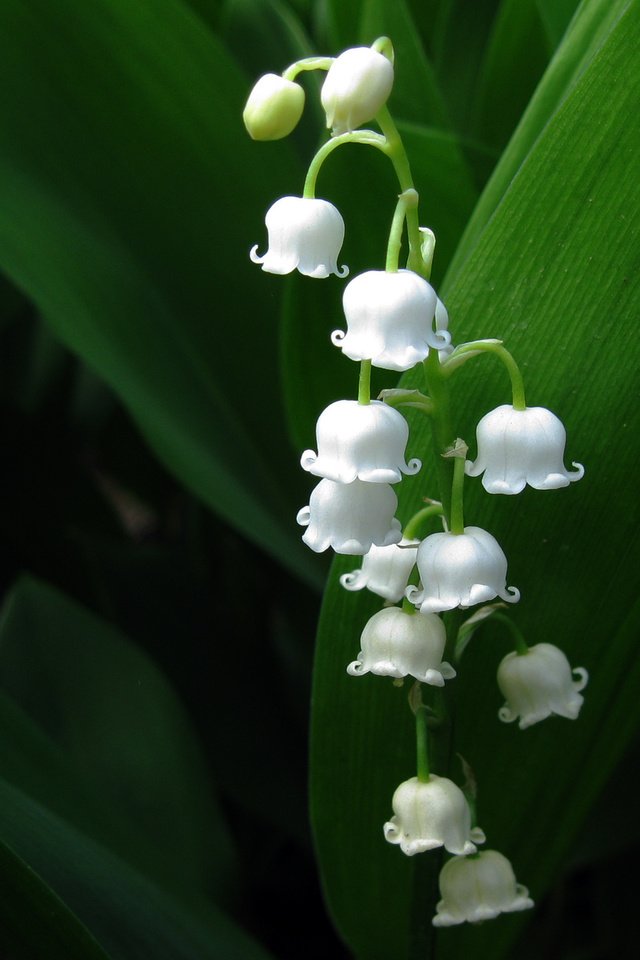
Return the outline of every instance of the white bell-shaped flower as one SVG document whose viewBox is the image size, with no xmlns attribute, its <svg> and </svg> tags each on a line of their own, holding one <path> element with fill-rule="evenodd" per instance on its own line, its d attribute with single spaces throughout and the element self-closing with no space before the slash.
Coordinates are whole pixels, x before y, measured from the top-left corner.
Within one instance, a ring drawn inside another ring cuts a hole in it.
<svg viewBox="0 0 640 960">
<path fill-rule="evenodd" d="M 417 458 L 405 463 L 405 450 L 409 435 L 408 423 L 399 411 L 379 400 L 362 405 L 356 400 L 339 400 L 329 405 L 318 418 L 316 430 L 318 453 L 308 449 L 302 454 L 301 467 L 312 474 L 348 484 L 356 478 L 371 483 L 396 483 L 402 479 L 402 474 L 413 475 L 419 471 L 422 462 Z"/>
<path fill-rule="evenodd" d="M 501 548 L 493 536 L 481 528 L 471 526 L 465 528 L 463 534 L 454 534 L 450 532 L 436 533 L 427 537 L 418 548 L 417 561 L 422 587 L 409 587 L 405 596 L 424 613 L 445 611 L 458 607 L 464 608 L 499 597 L 506 602 L 513 603 L 519 600 L 520 594 L 517 588 L 506 586 L 507 560 Z"/>
<path fill-rule="evenodd" d="M 373 119 L 386 102 L 393 86 L 394 72 L 391 62 L 383 55 L 368 47 L 356 47 L 345 51 L 334 60 L 327 74 L 321 90 L 321 101 L 327 117 L 327 127 L 332 128 L 333 136 L 348 132 Z"/>
<path fill-rule="evenodd" d="M 529 648 L 528 652 L 521 655 L 511 651 L 498 666 L 497 681 L 506 702 L 499 712 L 500 720 L 511 723 L 519 717 L 519 729 L 524 729 L 554 714 L 570 719 L 577 719 L 584 699 L 580 692 L 588 683 L 588 672 L 583 668 L 572 669 L 566 655 L 556 646 L 546 643 L 540 643 Z M 578 680 L 573 680 L 573 674 L 578 676 Z"/>
<path fill-rule="evenodd" d="M 469 806 L 463 792 L 451 780 L 431 774 L 427 782 L 420 782 L 416 776 L 400 784 L 393 795 L 392 804 L 394 815 L 384 826 L 385 839 L 392 844 L 399 844 L 403 852 L 409 856 L 442 846 L 451 853 L 463 855 L 475 854 L 476 844 L 485 842 L 485 834 L 478 828 L 471 829 L 471 818 Z"/>
<path fill-rule="evenodd" d="M 373 544 L 384 546 L 398 542 L 402 536 L 400 523 L 394 516 L 397 505 L 397 498 L 391 486 L 387 484 L 368 483 L 358 480 L 345 484 L 323 478 L 311 494 L 309 505 L 298 511 L 297 522 L 308 528 L 301 539 L 315 552 L 321 552 L 331 546 L 336 553 L 351 555 L 364 555 Z"/>
<path fill-rule="evenodd" d="M 343 307 L 347 322 L 347 331 L 335 330 L 331 336 L 332 342 L 341 349 L 346 356 L 353 360 L 371 360 L 374 367 L 398 371 L 407 370 L 425 359 L 430 347 L 439 350 L 450 344 L 450 334 L 446 331 L 434 331 L 433 324 L 438 299 L 434 290 L 422 277 L 408 269 L 396 272 L 368 271 L 355 277 L 346 287 L 343 296 Z"/>
<path fill-rule="evenodd" d="M 446 630 L 440 618 L 434 614 L 407 613 L 397 606 L 381 609 L 369 619 L 361 635 L 361 649 L 356 660 L 347 666 L 347 671 L 352 677 L 369 673 L 397 678 L 411 676 L 421 682 L 440 687 L 444 686 L 445 679 L 451 679 L 457 675 L 449 663 L 441 661 L 446 641 Z"/>
<path fill-rule="evenodd" d="M 471 857 L 457 856 L 448 861 L 440 872 L 439 883 L 442 900 L 436 906 L 437 913 L 432 922 L 435 927 L 446 927 L 467 922 L 476 923 L 495 918 L 500 914 L 521 911 L 533 907 L 527 888 L 517 883 L 511 863 L 505 856 L 495 850 L 484 850 Z"/>
<path fill-rule="evenodd" d="M 302 274 L 316 278 L 324 278 L 332 274 L 344 278 L 348 273 L 348 266 L 337 267 L 337 259 L 343 242 L 345 229 L 342 216 L 334 205 L 323 199 L 284 197 L 274 203 L 267 212 L 265 220 L 268 233 L 268 250 L 263 256 L 257 254 L 258 244 L 250 250 L 250 258 L 255 263 L 261 264 L 264 271 L 275 274 L 287 274 L 296 269 Z"/>
<path fill-rule="evenodd" d="M 276 140 L 287 136 L 295 128 L 301 117 L 304 108 L 305 96 L 304 90 L 300 85 L 275 74 L 270 73 L 261 76 L 252 89 L 243 112 L 243 120 L 246 128 L 252 139 L 260 141 Z"/>
<path fill-rule="evenodd" d="M 566 434 L 563 424 L 551 411 L 538 406 L 519 410 L 506 403 L 485 415 L 477 425 L 477 439 L 478 455 L 475 462 L 466 461 L 466 474 L 474 477 L 483 473 L 482 484 L 489 493 L 517 494 L 528 484 L 535 489 L 544 490 L 565 487 L 583 477 L 584 471 L 583 465 L 573 462 L 574 472 L 568 471 L 563 464 Z"/>
<path fill-rule="evenodd" d="M 403 598 L 412 569 L 415 565 L 419 540 L 407 540 L 403 538 L 399 543 L 383 547 L 372 546 L 363 559 L 362 568 L 340 576 L 340 584 L 350 592 L 365 588 L 389 601 L 396 602 Z"/>
</svg>

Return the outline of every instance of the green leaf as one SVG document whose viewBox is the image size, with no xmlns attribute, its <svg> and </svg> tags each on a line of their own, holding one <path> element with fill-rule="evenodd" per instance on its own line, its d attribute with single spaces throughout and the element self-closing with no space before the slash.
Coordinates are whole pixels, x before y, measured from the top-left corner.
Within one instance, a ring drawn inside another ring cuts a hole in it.
<svg viewBox="0 0 640 960">
<path fill-rule="evenodd" d="M 10 751 L 18 784 L 64 816 L 71 816 L 137 867 L 180 898 L 198 905 L 213 885 L 220 893 L 228 881 L 233 856 L 220 812 L 216 809 L 202 756 L 181 704 L 156 666 L 114 629 L 46 584 L 28 577 L 19 581 L 6 601 L 0 626 L 0 686 L 53 742 L 40 748 L 48 758 L 45 779 L 32 776 L 43 764 L 32 762 L 24 770 L 14 741 L 0 741 L 0 748 Z M 19 739 L 31 751 L 35 736 L 28 730 Z M 67 771 L 64 775 L 55 763 L 54 742 Z M 70 776 L 75 794 L 60 788 Z M 2 771 L 8 775 L 6 759 Z"/>
<path fill-rule="evenodd" d="M 537 900 L 562 868 L 571 844 L 611 772 L 640 725 L 638 656 L 640 537 L 637 497 L 630 480 L 640 469 L 640 407 L 627 399 L 639 365 L 636 330 L 640 293 L 637 253 L 640 198 L 634 163 L 640 149 L 640 128 L 635 120 L 640 81 L 634 58 L 640 39 L 640 7 L 628 3 L 599 35 L 597 54 L 586 61 L 531 144 L 502 199 L 451 278 L 447 300 L 455 341 L 499 336 L 522 364 L 530 403 L 547 405 L 565 421 L 569 438 L 566 458 L 585 462 L 586 477 L 572 488 L 543 495 L 529 489 L 517 498 L 487 497 L 477 483 L 466 485 L 466 518 L 492 532 L 509 558 L 509 582 L 521 588 L 523 600 L 512 613 L 530 644 L 548 639 L 565 650 L 573 666 L 585 666 L 592 673 L 582 714 L 576 723 L 553 718 L 523 732 L 497 722 L 501 698 L 495 682 L 496 666 L 510 645 L 498 624 L 489 625 L 465 653 L 458 678 L 446 687 L 457 708 L 453 744 L 444 733 L 436 739 L 436 771 L 460 780 L 459 766 L 445 757 L 458 750 L 473 767 L 478 783 L 478 818 L 491 846 L 511 857 L 519 881 L 529 886 Z M 314 828 L 326 893 L 336 924 L 360 960 L 425 957 L 508 956 L 527 915 L 511 916 L 486 925 L 439 932 L 435 954 L 428 945 L 438 854 L 408 859 L 383 841 L 382 830 L 396 785 L 414 774 L 414 735 L 404 693 L 378 677 L 350 678 L 343 672 L 358 650 L 358 637 L 368 617 L 380 604 L 376 597 L 347 594 L 336 584 L 338 574 L 359 564 L 341 557 L 332 570 L 319 630 L 314 695 L 311 796 Z M 507 376 L 484 358 L 470 361 L 454 377 L 455 434 L 471 441 L 478 417 L 508 397 Z M 436 494 L 427 465 L 424 478 L 401 484 L 398 516 L 406 523 L 423 496 Z M 412 453 L 429 447 L 428 427 L 411 411 Z M 405 388 L 422 387 L 417 372 L 402 379 Z"/>
<path fill-rule="evenodd" d="M 10 0 L 0 10 L 0 83 L 17 93 L 3 101 L 0 123 L 5 148 L 0 159 L 0 239 L 2 268 L 34 302 L 59 336 L 97 370 L 121 397 L 160 459 L 223 518 L 310 582 L 316 577 L 314 565 L 299 544 L 286 491 L 295 488 L 294 458 L 286 442 L 275 370 L 277 346 L 274 330 L 278 307 L 267 278 L 247 260 L 250 245 L 264 238 L 263 210 L 302 177 L 290 145 L 268 144 L 270 163 L 245 134 L 240 117 L 249 84 L 203 21 L 179 0 L 98 0 L 89 7 L 81 0 L 63 0 L 53 9 L 46 0 L 25 4 Z"/>
<path fill-rule="evenodd" d="M 480 142 L 502 149 L 516 126 L 547 64 L 548 58 L 548 45 L 536 0 L 503 0 L 497 13 L 478 77 L 474 100 L 473 133 Z"/>
<path fill-rule="evenodd" d="M 49 923 L 53 944 L 65 937 L 76 936 L 77 948 L 68 956 L 82 960 L 96 960 L 107 955 L 112 960 L 132 960 L 139 957 L 152 957 L 156 960 L 268 960 L 266 953 L 217 909 L 211 906 L 205 919 L 191 914 L 118 857 L 39 803 L 0 778 L 0 837 L 16 854 L 13 863 L 6 864 L 16 873 L 8 877 L 12 883 L 24 883 L 24 866 L 17 858 L 29 865 L 66 905 L 67 909 L 60 908 Z M 99 951 L 90 939 L 80 940 L 82 928 L 77 924 L 72 928 L 68 910 L 72 911 L 93 935 L 105 952 Z M 25 896 L 33 895 L 36 907 L 42 908 L 47 889 L 26 890 Z M 55 903 L 55 898 L 49 895 L 50 903 Z"/>
<path fill-rule="evenodd" d="M 0 941 L 17 958 L 34 958 L 46 956 L 48 960 L 109 960 L 108 954 L 104 952 L 87 930 L 66 906 L 32 869 L 4 843 L 0 841 L 0 871 L 4 881 L 3 896 L 0 901 Z"/>
<path fill-rule="evenodd" d="M 480 200 L 468 225 L 450 268 L 450 280 L 454 277 L 473 248 L 519 170 L 555 112 L 568 96 L 597 56 L 612 30 L 629 7 L 629 0 L 597 0 L 582 3 L 560 47 L 552 60 Z"/>
</svg>

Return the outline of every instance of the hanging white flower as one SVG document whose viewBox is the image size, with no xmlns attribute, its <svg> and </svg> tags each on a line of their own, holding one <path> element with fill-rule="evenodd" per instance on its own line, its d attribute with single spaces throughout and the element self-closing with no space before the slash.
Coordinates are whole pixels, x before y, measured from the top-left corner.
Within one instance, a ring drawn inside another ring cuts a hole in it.
<svg viewBox="0 0 640 960">
<path fill-rule="evenodd" d="M 316 430 L 318 454 L 308 449 L 302 454 L 301 467 L 312 474 L 348 484 L 356 478 L 371 483 L 396 483 L 402 479 L 402 474 L 413 475 L 419 471 L 422 462 L 417 458 L 405 463 L 405 450 L 409 435 L 408 423 L 399 411 L 379 400 L 362 405 L 356 400 L 339 400 L 329 405 L 318 418 Z"/>
<path fill-rule="evenodd" d="M 464 534 L 454 534 L 450 532 L 436 533 L 427 537 L 418 548 L 417 561 L 422 587 L 408 587 L 406 597 L 424 612 L 439 612 L 459 607 L 464 608 L 499 597 L 506 602 L 513 603 L 519 601 L 520 593 L 516 587 L 506 587 L 507 561 L 501 548 L 493 536 L 481 528 L 472 526 L 464 528 Z"/>
<path fill-rule="evenodd" d="M 417 550 L 420 541 L 403 539 L 399 543 L 384 547 L 372 546 L 363 559 L 362 568 L 340 576 L 340 584 L 350 592 L 365 588 L 389 601 L 396 602 L 402 599 L 412 570 L 416 560 Z"/>
<path fill-rule="evenodd" d="M 343 296 L 343 307 L 347 322 L 347 331 L 335 330 L 331 336 L 332 342 L 341 349 L 346 356 L 353 360 L 371 360 L 374 367 L 398 371 L 407 370 L 426 358 L 430 347 L 439 350 L 450 344 L 450 334 L 446 331 L 433 331 L 433 323 L 438 299 L 434 290 L 422 277 L 409 270 L 401 270 L 397 272 L 368 271 L 355 277 L 346 287 Z"/>
<path fill-rule="evenodd" d="M 262 141 L 276 140 L 287 136 L 295 128 L 301 117 L 304 108 L 305 96 L 304 90 L 300 85 L 275 74 L 270 73 L 261 76 L 252 89 L 243 112 L 243 120 L 246 128 L 252 139 Z"/>
<path fill-rule="evenodd" d="M 432 922 L 435 927 L 446 927 L 467 922 L 476 923 L 495 918 L 500 914 L 521 911 L 533 907 L 534 903 L 529 897 L 527 888 L 517 883 L 511 863 L 505 856 L 495 850 L 484 850 L 471 857 L 457 856 L 448 861 L 442 868 L 439 878 L 440 891 L 442 898 L 436 907 L 437 913 Z"/>
<path fill-rule="evenodd" d="M 321 552 L 331 546 L 336 553 L 351 555 L 364 555 L 373 544 L 382 545 L 397 543 L 402 536 L 400 523 L 394 516 L 397 505 L 397 497 L 389 484 L 367 483 L 356 479 L 348 484 L 322 479 L 311 494 L 309 505 L 298 511 L 297 522 L 308 527 L 302 539 L 314 552 Z"/>
<path fill-rule="evenodd" d="M 529 648 L 526 654 L 509 653 L 499 664 L 497 677 L 498 685 L 507 702 L 499 711 L 500 720 L 510 723 L 519 717 L 519 729 L 524 729 L 554 714 L 570 719 L 577 719 L 584 699 L 580 692 L 588 683 L 588 673 L 583 667 L 572 669 L 565 654 L 553 644 L 541 643 Z M 578 680 L 573 680 L 573 674 L 578 675 Z"/>
<path fill-rule="evenodd" d="M 450 664 L 441 660 L 446 641 L 446 630 L 440 618 L 434 614 L 407 613 L 398 607 L 390 607 L 381 610 L 371 617 L 361 635 L 361 649 L 356 660 L 347 666 L 347 671 L 352 677 L 369 673 L 397 678 L 411 676 L 421 682 L 442 687 L 446 679 L 452 679 L 457 674 Z"/>
<path fill-rule="evenodd" d="M 326 113 L 327 127 L 331 127 L 333 136 L 351 131 L 373 119 L 386 102 L 393 86 L 394 72 L 391 62 L 383 55 L 368 47 L 356 47 L 345 51 L 334 60 L 327 74 L 321 90 L 321 102 Z"/>
<path fill-rule="evenodd" d="M 451 780 L 431 774 L 428 782 L 420 782 L 416 776 L 400 784 L 393 795 L 392 804 L 394 815 L 384 826 L 385 839 L 392 844 L 399 844 L 403 852 L 409 856 L 442 846 L 450 853 L 468 855 L 476 852 L 476 844 L 485 842 L 485 834 L 478 828 L 471 829 L 471 819 L 469 806 L 463 792 Z"/>
<path fill-rule="evenodd" d="M 506 403 L 485 415 L 477 425 L 477 439 L 478 455 L 475 462 L 466 461 L 466 474 L 474 477 L 484 473 L 482 484 L 489 493 L 517 494 L 528 484 L 535 489 L 544 490 L 565 487 L 583 477 L 584 471 L 583 465 L 573 462 L 574 472 L 568 471 L 563 464 L 566 434 L 563 424 L 551 411 L 538 406 L 519 410 Z"/>
<path fill-rule="evenodd" d="M 287 274 L 296 269 L 302 274 L 316 278 L 325 278 L 331 273 L 344 278 L 348 273 L 348 267 L 337 268 L 337 259 L 343 242 L 345 229 L 342 216 L 334 205 L 323 199 L 292 197 L 279 198 L 268 210 L 265 220 L 268 233 L 268 251 L 260 257 L 257 244 L 250 250 L 250 258 L 255 263 L 261 264 L 264 271 L 275 274 Z"/>
</svg>

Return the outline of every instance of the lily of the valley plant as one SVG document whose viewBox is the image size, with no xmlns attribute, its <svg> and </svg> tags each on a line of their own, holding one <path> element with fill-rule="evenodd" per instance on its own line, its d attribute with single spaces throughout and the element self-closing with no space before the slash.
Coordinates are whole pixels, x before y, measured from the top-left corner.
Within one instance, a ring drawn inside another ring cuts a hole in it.
<svg viewBox="0 0 640 960">
<path fill-rule="evenodd" d="M 564 487 L 582 478 L 583 466 L 564 467 L 565 429 L 555 414 L 541 407 L 527 407 L 523 379 L 515 359 L 498 339 L 452 344 L 447 311 L 429 282 L 435 242 L 432 231 L 420 225 L 419 201 L 402 141 L 386 103 L 393 86 L 393 47 L 384 36 L 371 46 L 349 49 L 336 57 L 301 59 L 279 75 L 267 74 L 253 87 L 243 117 L 252 138 L 270 141 L 290 134 L 301 117 L 306 95 L 296 79 L 303 70 L 327 71 L 320 97 L 331 134 L 311 162 L 301 195 L 278 198 L 266 214 L 268 245 L 265 253 L 251 249 L 251 259 L 272 274 L 299 272 L 312 278 L 345 277 L 349 269 L 339 263 L 345 227 L 341 214 L 326 198 L 315 197 L 318 174 L 333 150 L 348 142 L 371 146 L 389 158 L 398 176 L 400 191 L 392 219 L 384 269 L 373 268 L 351 279 L 342 292 L 346 329 L 335 330 L 330 338 L 345 356 L 359 364 L 357 398 L 338 398 L 318 415 L 316 448 L 302 452 L 301 467 L 320 480 L 296 518 L 306 529 L 302 539 L 314 552 L 328 549 L 362 559 L 340 582 L 349 591 L 368 589 L 385 602 L 364 627 L 347 672 L 354 678 L 369 673 L 399 682 L 412 677 L 408 704 L 416 716 L 417 770 L 396 788 L 390 803 L 394 812 L 383 828 L 383 837 L 409 857 L 442 847 L 451 855 L 440 872 L 441 897 L 432 924 L 441 926 L 480 921 L 533 906 L 526 888 L 518 884 L 510 861 L 497 850 L 477 850 L 486 837 L 475 821 L 476 799 L 472 776 L 462 786 L 430 769 L 428 744 L 435 712 L 429 704 L 429 691 L 455 679 L 456 671 L 443 657 L 449 643 L 441 613 L 500 600 L 474 618 L 477 626 L 490 619 L 506 626 L 515 647 L 498 666 L 497 682 L 506 702 L 498 716 L 506 722 L 518 719 L 521 730 L 552 715 L 576 719 L 588 673 L 582 668 L 572 669 L 564 653 L 551 643 L 529 646 L 503 609 L 520 601 L 520 590 L 509 584 L 507 556 L 489 530 L 464 522 L 463 497 L 465 476 L 479 477 L 488 494 L 516 495 L 528 485 L 540 491 Z M 467 459 L 468 446 L 454 432 L 449 390 L 451 378 L 462 365 L 487 352 L 503 363 L 511 381 L 511 400 L 479 418 L 476 460 Z M 393 486 L 423 471 L 421 459 L 408 456 L 409 428 L 400 410 L 405 405 L 420 409 L 432 422 L 437 462 L 434 471 L 424 470 L 429 483 L 435 475 L 439 491 L 424 489 L 425 506 L 403 524 L 395 515 L 398 502 Z M 371 400 L 371 367 L 401 372 L 418 365 L 424 370 L 424 392 L 396 389 Z M 408 253 L 404 266 L 400 260 L 404 232 Z M 442 528 L 425 536 L 426 527 L 435 522 Z M 373 121 L 377 129 L 362 128 Z"/>
</svg>

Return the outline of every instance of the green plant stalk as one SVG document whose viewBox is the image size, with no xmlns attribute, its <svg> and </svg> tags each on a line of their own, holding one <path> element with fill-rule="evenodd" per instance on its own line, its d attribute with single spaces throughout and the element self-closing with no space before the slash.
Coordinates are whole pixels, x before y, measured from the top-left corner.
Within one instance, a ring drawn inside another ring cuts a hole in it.
<svg viewBox="0 0 640 960">
<path fill-rule="evenodd" d="M 440 496 L 444 516 L 449 527 L 451 526 L 451 496 L 453 480 L 454 465 L 451 458 L 446 458 L 441 455 L 449 448 L 453 446 L 456 438 L 452 423 L 450 404 L 450 391 L 441 367 L 438 352 L 432 348 L 423 364 L 428 392 L 432 400 L 431 426 L 436 458 L 436 466 Z"/>
<path fill-rule="evenodd" d="M 303 198 L 314 199 L 317 177 L 324 162 L 335 149 L 346 144 L 355 143 L 372 146 L 387 153 L 387 142 L 385 137 L 373 131 L 365 129 L 347 133 L 331 138 L 322 145 L 313 158 L 308 169 L 303 189 Z"/>
<path fill-rule="evenodd" d="M 430 772 L 428 752 L 428 743 L 427 710 L 425 705 L 421 704 L 416 710 L 415 714 L 416 720 L 416 744 L 417 766 L 417 780 L 422 783 L 427 783 L 430 778 Z"/>
<path fill-rule="evenodd" d="M 415 189 L 409 161 L 400 135 L 386 105 L 380 110 L 375 119 L 379 125 L 386 140 L 385 151 L 390 158 L 397 176 L 402 193 Z M 430 273 L 422 257 L 421 250 L 421 237 L 419 223 L 418 209 L 417 204 L 406 210 L 406 214 L 409 249 L 407 267 L 428 280 Z"/>
<path fill-rule="evenodd" d="M 371 401 L 371 390 L 370 385 L 372 360 L 361 360 L 360 367 L 358 391 L 358 403 L 362 405 L 368 405 Z"/>
<path fill-rule="evenodd" d="M 513 639 L 516 652 L 519 656 L 525 655 L 529 653 L 529 647 L 525 640 L 521 631 L 509 617 L 502 613 L 498 612 L 494 612 L 491 617 L 487 618 L 487 623 L 497 620 L 506 626 L 510 632 Z"/>
<path fill-rule="evenodd" d="M 465 462 L 464 457 L 454 457 L 454 463 L 452 489 L 451 520 L 450 529 L 453 534 L 460 535 L 464 533 L 464 520 L 463 501 L 465 466 Z"/>
<path fill-rule="evenodd" d="M 509 375 L 511 382 L 513 408 L 518 411 L 522 411 L 526 409 L 524 381 L 520 370 L 512 354 L 499 342 L 479 340 L 463 344 L 455 349 L 443 366 L 443 374 L 447 379 L 457 368 L 456 360 L 466 354 L 491 353 L 498 357 L 504 365 Z M 451 361 L 451 367 L 446 366 Z"/>
<path fill-rule="evenodd" d="M 442 516 L 443 512 L 442 504 L 438 503 L 433 503 L 419 510 L 407 523 L 403 531 L 404 538 L 409 539 L 418 539 L 418 530 L 423 522 L 431 517 Z"/>
</svg>

